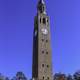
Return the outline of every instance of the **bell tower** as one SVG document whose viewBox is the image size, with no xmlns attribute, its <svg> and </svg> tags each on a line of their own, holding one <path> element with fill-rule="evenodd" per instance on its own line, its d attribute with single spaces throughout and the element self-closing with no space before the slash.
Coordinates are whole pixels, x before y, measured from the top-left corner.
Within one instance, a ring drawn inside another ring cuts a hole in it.
<svg viewBox="0 0 80 80">
<path fill-rule="evenodd" d="M 32 78 L 35 80 L 53 80 L 52 67 L 52 63 L 51 58 L 52 60 L 51 50 L 50 35 L 50 22 L 49 17 L 46 12 L 46 6 L 44 0 L 40 0 L 38 1 L 37 10 L 37 14 L 34 19 L 34 25 L 33 40 L 33 57 L 32 72 Z"/>
</svg>

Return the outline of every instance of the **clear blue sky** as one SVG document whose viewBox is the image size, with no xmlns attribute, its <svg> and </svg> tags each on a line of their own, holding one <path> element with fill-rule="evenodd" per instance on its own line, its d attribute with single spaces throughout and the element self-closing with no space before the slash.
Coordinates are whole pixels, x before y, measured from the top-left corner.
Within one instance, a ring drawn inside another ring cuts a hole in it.
<svg viewBox="0 0 80 80">
<path fill-rule="evenodd" d="M 31 78 L 32 64 L 32 45 L 34 22 L 34 17 L 36 14 L 36 8 L 38 0 L 0 0 L 0 72 L 10 77 L 14 76 L 17 71 L 23 71 L 27 77 Z M 46 0 L 47 10 L 48 15 L 50 16 L 51 30 L 51 38 L 52 54 L 53 72 L 63 72 L 67 74 L 70 73 L 74 73 L 75 71 L 80 69 L 80 0 Z"/>
</svg>

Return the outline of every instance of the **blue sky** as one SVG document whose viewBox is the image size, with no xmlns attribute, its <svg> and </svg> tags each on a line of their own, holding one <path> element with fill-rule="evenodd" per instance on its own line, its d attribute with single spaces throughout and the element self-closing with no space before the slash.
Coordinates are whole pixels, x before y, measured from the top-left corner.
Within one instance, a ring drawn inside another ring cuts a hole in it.
<svg viewBox="0 0 80 80">
<path fill-rule="evenodd" d="M 38 0 L 0 0 L 0 72 L 7 76 L 11 77 L 15 75 L 17 71 L 23 71 L 27 77 L 31 78 L 32 68 L 32 44 L 33 36 L 34 21 L 34 17 L 36 14 L 36 8 Z M 72 75 L 75 71 L 80 70 L 80 0 L 46 0 L 47 10 L 47 12 L 50 17 L 51 38 L 52 56 L 53 69 L 53 73 L 58 72 L 62 72 L 67 74 L 71 73 Z"/>
</svg>

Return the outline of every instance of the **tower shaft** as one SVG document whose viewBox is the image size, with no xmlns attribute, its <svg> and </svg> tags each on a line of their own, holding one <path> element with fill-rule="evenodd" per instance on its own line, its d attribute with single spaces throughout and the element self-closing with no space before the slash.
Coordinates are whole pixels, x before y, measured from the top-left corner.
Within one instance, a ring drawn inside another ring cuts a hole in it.
<svg viewBox="0 0 80 80">
<path fill-rule="evenodd" d="M 34 26 L 33 41 L 33 59 L 32 74 L 32 78 L 34 78 L 36 80 L 53 80 L 52 69 L 51 53 L 51 49 L 50 38 L 50 23 L 49 16 L 47 16 L 46 11 L 46 9 L 45 4 L 43 0 L 39 0 L 37 10 L 38 8 L 38 12 L 36 16 L 35 17 L 34 22 Z"/>
</svg>

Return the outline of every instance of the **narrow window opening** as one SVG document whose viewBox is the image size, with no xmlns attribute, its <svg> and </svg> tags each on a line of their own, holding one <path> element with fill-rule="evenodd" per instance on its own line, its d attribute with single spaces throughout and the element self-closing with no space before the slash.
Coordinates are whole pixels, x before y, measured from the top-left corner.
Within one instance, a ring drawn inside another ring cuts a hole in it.
<svg viewBox="0 0 80 80">
<path fill-rule="evenodd" d="M 48 23 L 48 18 L 47 21 Z"/>
<path fill-rule="evenodd" d="M 48 54 L 48 52 L 45 53 Z"/>
<path fill-rule="evenodd" d="M 44 53 L 44 51 L 41 52 Z"/>
<path fill-rule="evenodd" d="M 43 24 L 46 24 L 46 20 L 47 19 L 43 18 Z"/>
<path fill-rule="evenodd" d="M 43 12 L 45 8 L 44 7 L 43 5 Z"/>
<path fill-rule="evenodd" d="M 44 64 L 42 64 L 42 67 L 44 67 Z"/>
<path fill-rule="evenodd" d="M 44 76 L 43 75 L 43 80 L 44 80 Z"/>
<path fill-rule="evenodd" d="M 47 68 L 49 68 L 49 65 L 47 65 Z"/>
<path fill-rule="evenodd" d="M 49 77 L 46 78 L 49 80 Z"/>
<path fill-rule="evenodd" d="M 41 17 L 40 19 L 40 24 L 41 22 Z"/>
<path fill-rule="evenodd" d="M 44 40 L 45 39 L 42 39 L 42 43 Z"/>
<path fill-rule="evenodd" d="M 48 42 L 48 40 L 45 41 Z"/>
</svg>

